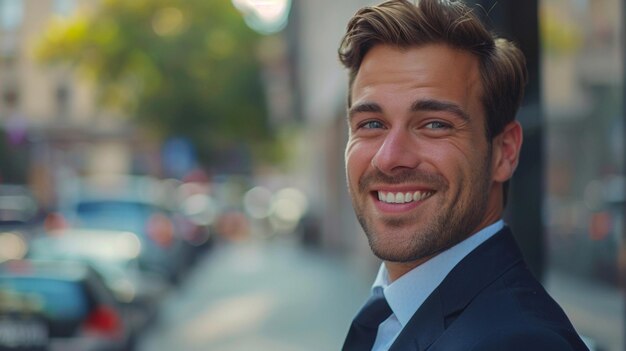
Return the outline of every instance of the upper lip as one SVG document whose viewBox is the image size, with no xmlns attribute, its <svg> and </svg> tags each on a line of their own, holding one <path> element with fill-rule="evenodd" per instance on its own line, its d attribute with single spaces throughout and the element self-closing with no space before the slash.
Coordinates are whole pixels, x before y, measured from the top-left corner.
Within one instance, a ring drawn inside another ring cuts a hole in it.
<svg viewBox="0 0 626 351">
<path fill-rule="evenodd" d="M 387 186 L 381 185 L 379 186 L 375 186 L 371 187 L 371 192 L 380 192 L 378 191 L 387 192 L 392 192 L 396 193 L 403 192 L 413 192 L 417 191 L 428 192 L 434 191 L 434 189 L 429 187 L 417 185 L 409 186 L 410 185 L 400 186 Z"/>
</svg>

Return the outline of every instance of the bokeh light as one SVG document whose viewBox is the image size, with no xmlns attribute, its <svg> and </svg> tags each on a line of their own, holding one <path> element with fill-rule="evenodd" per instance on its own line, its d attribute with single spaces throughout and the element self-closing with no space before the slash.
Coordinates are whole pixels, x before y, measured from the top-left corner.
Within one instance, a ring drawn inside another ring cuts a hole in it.
<svg viewBox="0 0 626 351">
<path fill-rule="evenodd" d="M 253 29 L 263 34 L 270 34 L 278 32 L 286 26 L 291 6 L 291 0 L 231 0 L 235 7 L 242 13 L 247 24 Z"/>
</svg>

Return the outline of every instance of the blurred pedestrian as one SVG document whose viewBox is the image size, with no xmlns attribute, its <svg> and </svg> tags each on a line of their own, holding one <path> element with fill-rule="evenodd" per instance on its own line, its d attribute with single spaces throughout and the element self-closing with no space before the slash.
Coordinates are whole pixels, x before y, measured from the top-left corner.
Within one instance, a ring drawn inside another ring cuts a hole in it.
<svg viewBox="0 0 626 351">
<path fill-rule="evenodd" d="M 348 106 L 349 138 L 345 152 L 348 183 L 354 209 L 375 254 L 384 261 L 373 286 L 372 296 L 352 322 L 343 350 L 587 350 L 562 310 L 528 270 L 509 228 L 503 223 L 502 216 L 507 196 L 507 184 L 517 166 L 522 142 L 522 128 L 515 118 L 527 79 L 524 55 L 513 43 L 490 33 L 471 9 L 460 1 L 422 0 L 416 5 L 404 0 L 395 0 L 359 10 L 349 23 L 339 50 L 340 61 L 349 69 L 350 80 Z"/>
</svg>

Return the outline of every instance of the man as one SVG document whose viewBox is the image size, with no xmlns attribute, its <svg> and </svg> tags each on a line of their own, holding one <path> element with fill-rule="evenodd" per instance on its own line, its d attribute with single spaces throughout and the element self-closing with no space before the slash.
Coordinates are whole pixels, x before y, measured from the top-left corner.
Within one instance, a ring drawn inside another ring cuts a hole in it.
<svg viewBox="0 0 626 351">
<path fill-rule="evenodd" d="M 355 212 L 374 253 L 384 261 L 374 284 L 372 298 L 355 317 L 344 345 L 344 350 L 587 350 L 561 309 L 529 272 L 510 232 L 501 219 L 506 199 L 507 183 L 516 168 L 522 141 L 522 129 L 515 116 L 521 102 L 527 77 L 524 55 L 511 42 L 494 37 L 467 6 L 455 0 L 422 0 L 417 5 L 401 0 L 394 0 L 360 10 L 351 20 L 339 50 L 340 60 L 349 69 L 350 79 L 348 110 L 349 138 L 345 153 L 348 184 Z"/>
</svg>

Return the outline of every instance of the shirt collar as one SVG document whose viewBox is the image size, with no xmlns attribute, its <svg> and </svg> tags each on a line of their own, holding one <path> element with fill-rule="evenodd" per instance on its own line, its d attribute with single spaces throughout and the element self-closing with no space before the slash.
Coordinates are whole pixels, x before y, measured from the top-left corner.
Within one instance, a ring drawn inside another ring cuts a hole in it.
<svg viewBox="0 0 626 351">
<path fill-rule="evenodd" d="M 384 294 L 394 314 L 400 323 L 404 327 L 426 299 L 460 261 L 478 246 L 498 232 L 504 227 L 503 219 L 498 221 L 486 227 L 452 247 L 438 254 L 405 274 L 390 284 L 387 270 L 383 262 L 371 289 L 381 286 L 384 290 Z"/>
</svg>

